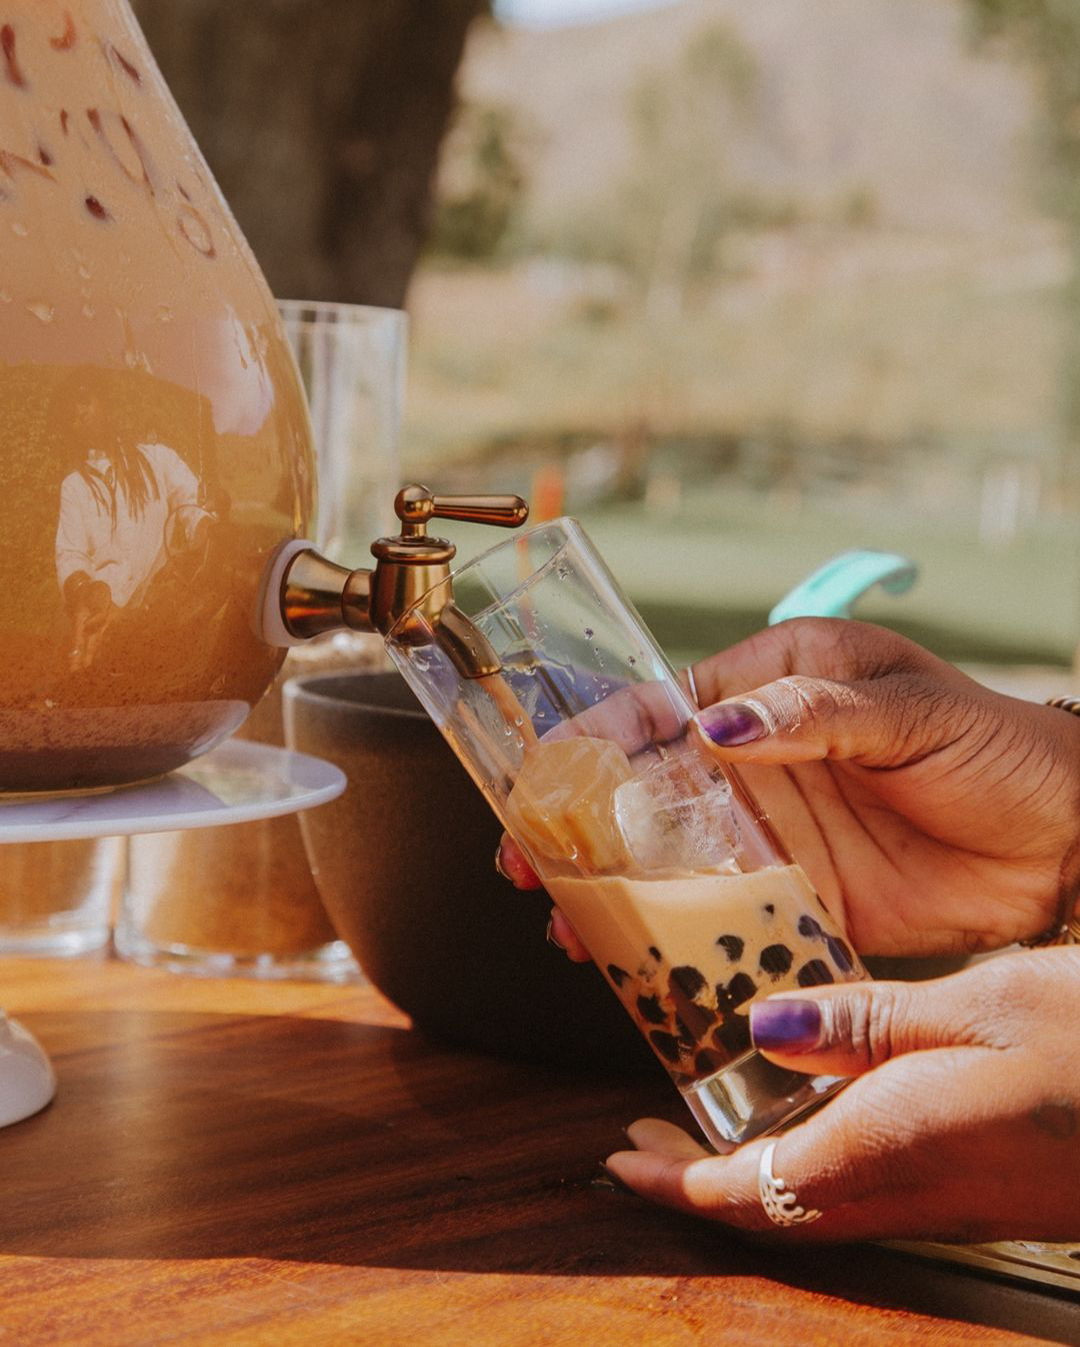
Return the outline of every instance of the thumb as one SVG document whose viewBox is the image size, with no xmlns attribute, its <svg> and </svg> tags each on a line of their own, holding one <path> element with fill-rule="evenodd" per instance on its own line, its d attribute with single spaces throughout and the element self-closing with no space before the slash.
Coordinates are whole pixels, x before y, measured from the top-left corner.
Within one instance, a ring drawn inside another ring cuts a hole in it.
<svg viewBox="0 0 1080 1347">
<path fill-rule="evenodd" d="M 972 997 L 965 992 L 963 974 L 924 983 L 870 982 L 822 988 L 812 993 L 783 993 L 751 1002 L 749 1014 L 752 1045 L 784 1067 L 806 1073 L 847 1077 L 862 1074 L 890 1059 L 910 1052 L 981 1042 L 972 1014 Z"/>
<path fill-rule="evenodd" d="M 963 687 L 931 683 L 918 674 L 905 671 L 848 682 L 793 675 L 762 686 L 735 699 L 719 702 L 700 711 L 695 720 L 710 750 L 721 749 L 725 759 L 763 763 L 792 763 L 825 759 L 854 760 L 867 767 L 888 768 L 903 765 L 958 741 L 986 712 L 978 696 Z"/>
</svg>

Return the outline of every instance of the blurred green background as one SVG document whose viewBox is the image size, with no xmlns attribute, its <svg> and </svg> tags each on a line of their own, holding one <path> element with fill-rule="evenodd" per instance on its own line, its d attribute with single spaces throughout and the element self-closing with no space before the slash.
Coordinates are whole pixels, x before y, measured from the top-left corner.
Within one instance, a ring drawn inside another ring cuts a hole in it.
<svg viewBox="0 0 1080 1347">
<path fill-rule="evenodd" d="M 860 609 L 961 663 L 1046 666 L 1067 685 L 1080 631 L 1080 299 L 1080 7 L 1072 0 L 687 0 L 563 4 L 554 15 L 533 0 L 400 0 L 282 0 L 273 6 L 229 7 L 221 0 L 138 0 L 149 39 L 278 294 L 406 306 L 412 323 L 401 471 L 440 490 L 521 490 L 538 516 L 579 515 L 674 660 L 702 654 L 760 627 L 774 601 L 826 558 L 850 546 L 900 551 L 919 563 L 919 583 L 900 599 L 873 594 Z M 450 530 L 466 555 L 498 539 L 467 527 Z M 280 98 L 244 98 L 272 69 Z M 303 61 L 278 61 L 303 32 Z"/>
</svg>

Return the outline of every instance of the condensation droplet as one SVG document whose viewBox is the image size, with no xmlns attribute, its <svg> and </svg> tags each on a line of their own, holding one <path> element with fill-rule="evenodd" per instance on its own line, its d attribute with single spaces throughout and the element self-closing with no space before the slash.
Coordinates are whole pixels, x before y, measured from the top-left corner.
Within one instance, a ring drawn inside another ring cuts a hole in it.
<svg viewBox="0 0 1080 1347">
<path fill-rule="evenodd" d="M 584 635 L 588 638 L 592 638 L 594 634 L 594 630 L 590 627 L 584 627 Z"/>
<path fill-rule="evenodd" d="M 157 317 L 159 322 L 164 323 L 171 322 L 174 316 L 173 311 L 168 305 L 160 305 L 157 310 Z"/>
<path fill-rule="evenodd" d="M 24 237 L 28 236 L 29 231 L 27 226 L 22 221 L 14 221 L 11 225 L 12 233 L 20 237 Z"/>
<path fill-rule="evenodd" d="M 94 307 L 89 303 L 84 303 L 82 306 L 82 314 L 87 318 L 92 318 L 95 312 Z"/>
<path fill-rule="evenodd" d="M 43 302 L 34 302 L 26 305 L 27 310 L 35 316 L 41 321 L 47 323 L 52 321 L 54 316 L 54 307 Z"/>
<path fill-rule="evenodd" d="M 77 269 L 78 275 L 81 279 L 86 280 L 90 279 L 91 273 L 89 269 L 85 265 L 80 263 Z"/>
<path fill-rule="evenodd" d="M 632 667 L 636 665 L 636 657 L 631 654 L 628 658 L 628 664 Z"/>
</svg>

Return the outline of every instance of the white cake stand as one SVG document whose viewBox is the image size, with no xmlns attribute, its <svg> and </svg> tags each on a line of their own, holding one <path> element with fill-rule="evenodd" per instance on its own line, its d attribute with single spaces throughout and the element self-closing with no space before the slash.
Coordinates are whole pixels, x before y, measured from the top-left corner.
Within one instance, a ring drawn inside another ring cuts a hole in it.
<svg viewBox="0 0 1080 1347">
<path fill-rule="evenodd" d="M 336 766 L 308 755 L 258 743 L 231 740 L 162 779 L 97 795 L 18 800 L 0 804 L 0 843 L 59 841 L 219 826 L 275 817 L 310 808 L 336 798 L 345 789 L 346 777 Z M 56 1080 L 52 1064 L 41 1046 L 25 1027 L 0 1011 L 0 1127 L 16 1123 L 45 1107 L 55 1094 Z"/>
</svg>

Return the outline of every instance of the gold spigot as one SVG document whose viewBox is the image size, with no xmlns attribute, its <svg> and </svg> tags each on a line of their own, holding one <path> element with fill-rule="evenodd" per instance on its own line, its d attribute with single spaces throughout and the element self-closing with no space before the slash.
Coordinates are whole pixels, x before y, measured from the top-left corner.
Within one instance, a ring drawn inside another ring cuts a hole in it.
<svg viewBox="0 0 1080 1347">
<path fill-rule="evenodd" d="M 427 535 L 427 523 L 434 517 L 515 528 L 528 519 L 527 503 L 518 496 L 441 496 L 420 485 L 408 485 L 396 494 L 394 508 L 402 526 L 398 536 L 378 538 L 370 547 L 377 563 L 373 569 L 349 570 L 306 548 L 293 558 L 282 576 L 280 598 L 282 620 L 290 635 L 301 639 L 345 627 L 360 631 L 388 633 L 403 617 L 414 616 L 398 633 L 401 639 L 427 643 L 432 630 L 464 677 L 479 678 L 498 671 L 501 665 L 490 645 L 453 602 L 449 567 L 457 549 L 447 540 Z"/>
</svg>

